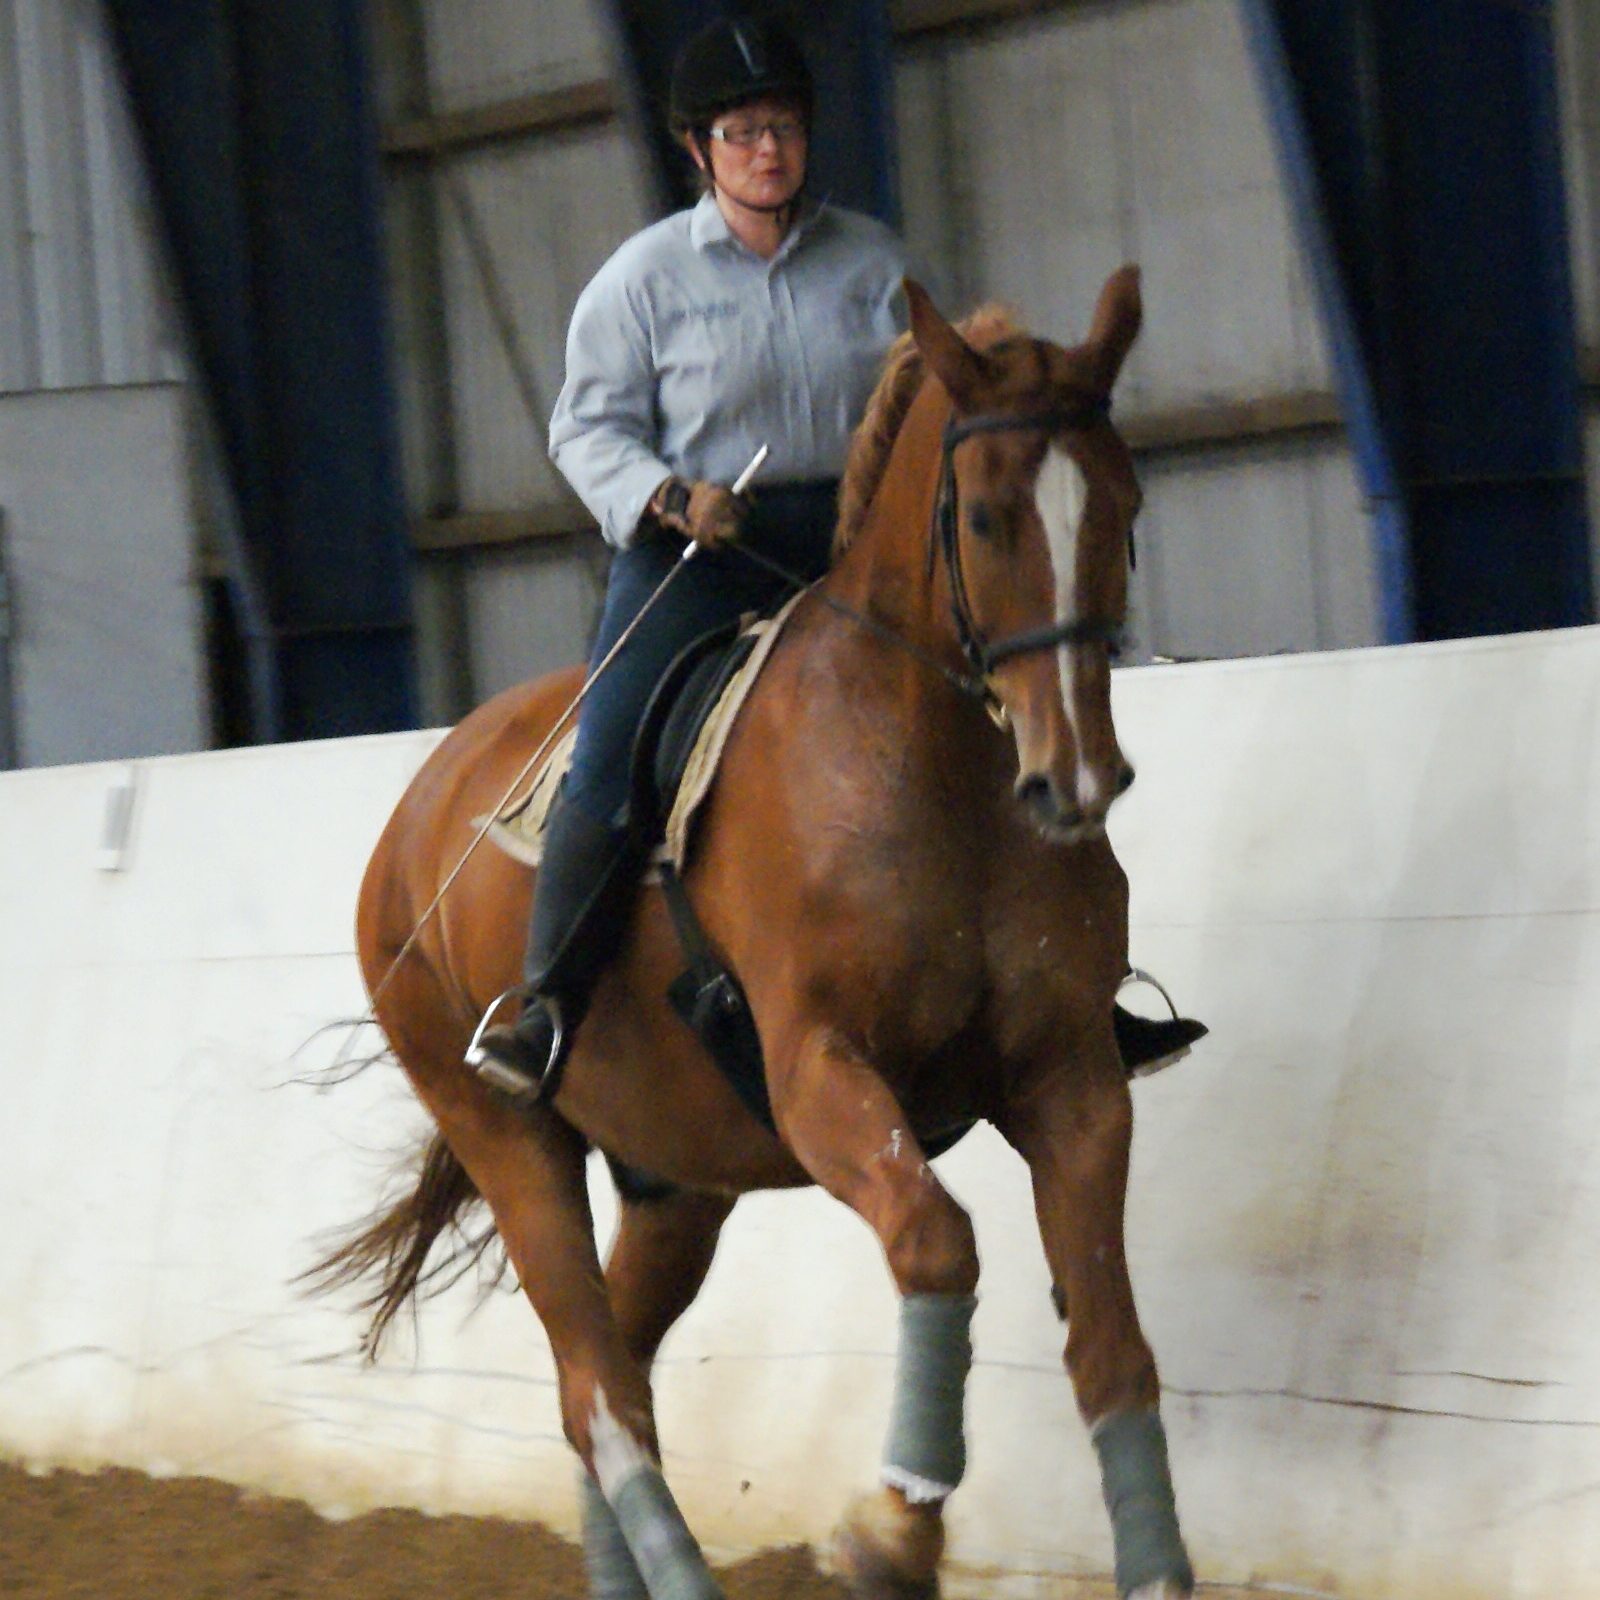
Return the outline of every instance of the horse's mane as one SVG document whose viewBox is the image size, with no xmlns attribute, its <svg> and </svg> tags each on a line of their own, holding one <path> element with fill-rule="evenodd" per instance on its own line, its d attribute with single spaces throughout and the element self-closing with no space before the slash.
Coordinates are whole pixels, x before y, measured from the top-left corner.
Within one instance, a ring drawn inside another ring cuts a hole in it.
<svg viewBox="0 0 1600 1600">
<path fill-rule="evenodd" d="M 903 421 L 921 387 L 926 369 L 910 332 L 901 334 L 889 348 L 883 371 L 853 436 L 839 493 L 839 518 L 832 546 L 835 561 L 848 550 L 863 523 L 886 470 L 889 457 Z M 1021 332 L 1015 316 L 1006 306 L 992 303 L 981 306 L 955 326 L 974 347 L 983 348 Z"/>
</svg>

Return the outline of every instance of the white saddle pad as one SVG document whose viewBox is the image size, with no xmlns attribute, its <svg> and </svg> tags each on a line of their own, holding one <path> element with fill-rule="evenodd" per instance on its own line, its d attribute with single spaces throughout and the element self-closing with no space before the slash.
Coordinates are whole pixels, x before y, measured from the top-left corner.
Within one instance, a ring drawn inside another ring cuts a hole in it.
<svg viewBox="0 0 1600 1600">
<path fill-rule="evenodd" d="M 710 791 L 724 747 L 740 711 L 787 619 L 806 591 L 800 591 L 771 619 L 755 620 L 740 633 L 757 635 L 757 641 L 744 664 L 729 682 L 697 734 L 667 824 L 665 839 L 655 859 L 668 861 L 681 871 L 687 860 L 694 819 Z M 526 787 L 489 825 L 488 837 L 513 858 L 536 867 L 541 857 L 545 822 L 572 757 L 577 734 L 573 726 L 554 744 Z M 479 817 L 474 826 L 482 827 L 484 819 Z"/>
</svg>

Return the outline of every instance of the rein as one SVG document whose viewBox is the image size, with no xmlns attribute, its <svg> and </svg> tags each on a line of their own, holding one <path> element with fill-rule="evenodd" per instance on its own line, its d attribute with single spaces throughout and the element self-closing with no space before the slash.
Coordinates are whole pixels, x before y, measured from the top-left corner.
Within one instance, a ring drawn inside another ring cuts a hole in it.
<svg viewBox="0 0 1600 1600">
<path fill-rule="evenodd" d="M 724 546 L 782 579 L 798 591 L 811 589 L 816 601 L 913 657 L 943 677 L 961 693 L 989 705 L 994 703 L 993 693 L 982 679 L 956 671 L 932 654 L 875 618 L 823 593 L 813 584 L 782 564 L 735 540 Z"/>
</svg>

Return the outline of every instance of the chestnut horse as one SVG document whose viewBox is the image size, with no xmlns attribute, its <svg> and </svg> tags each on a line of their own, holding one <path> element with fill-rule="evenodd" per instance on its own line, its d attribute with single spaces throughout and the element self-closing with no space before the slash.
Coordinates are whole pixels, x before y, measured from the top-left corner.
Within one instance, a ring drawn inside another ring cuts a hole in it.
<svg viewBox="0 0 1600 1600">
<path fill-rule="evenodd" d="M 581 683 L 573 671 L 507 692 L 473 713 L 441 743 L 404 795 L 377 846 L 359 896 L 358 953 L 381 1027 L 436 1125 L 414 1192 L 329 1259 L 333 1277 L 377 1276 L 369 1350 L 407 1297 L 451 1264 L 429 1250 L 480 1197 L 554 1351 L 565 1434 L 582 1461 L 590 1579 L 602 1600 L 696 1600 L 719 1592 L 660 1474 L 649 1369 L 661 1340 L 698 1291 L 738 1194 L 814 1182 L 856 1212 L 879 1238 L 902 1303 L 894 1402 L 880 1488 L 851 1509 L 835 1542 L 838 1570 L 858 1596 L 933 1596 L 943 1541 L 942 1505 L 964 1471 L 962 1399 L 979 1266 L 970 1219 L 927 1165 L 924 1142 L 966 1120 L 989 1119 L 1028 1164 L 1058 1311 L 1070 1315 L 1064 1362 L 1101 1459 L 1121 1594 L 1170 1600 L 1193 1592 L 1168 1473 L 1155 1363 L 1136 1316 L 1122 1238 L 1132 1107 L 1112 1028 L 1113 997 L 1126 970 L 1126 881 L 1104 834 L 1107 810 L 1132 779 L 1111 723 L 1109 658 L 1126 609 L 1128 540 L 1140 496 L 1127 448 L 1108 418 L 1109 393 L 1141 321 L 1137 270 L 1124 267 L 1105 283 L 1086 342 L 1070 349 L 1024 336 L 999 313 L 978 314 L 962 337 L 910 283 L 911 332 L 897 345 L 851 451 L 831 572 L 800 602 L 732 732 L 684 880 L 710 939 L 742 981 L 758 1027 L 777 1134 L 758 1124 L 665 997 L 684 962 L 660 891 L 643 890 L 627 936 L 597 986 L 554 1101 L 515 1103 L 461 1065 L 476 1018 L 517 979 L 531 874 L 496 851 L 478 849 L 412 941 L 466 840 Z M 602 1270 L 584 1180 L 591 1147 L 662 1180 L 671 1192 L 623 1201 L 619 1231 Z"/>
</svg>

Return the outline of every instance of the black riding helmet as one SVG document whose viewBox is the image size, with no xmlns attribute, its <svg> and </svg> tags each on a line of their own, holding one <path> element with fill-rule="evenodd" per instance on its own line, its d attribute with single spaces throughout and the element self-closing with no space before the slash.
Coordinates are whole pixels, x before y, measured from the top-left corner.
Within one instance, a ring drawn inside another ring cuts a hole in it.
<svg viewBox="0 0 1600 1600">
<path fill-rule="evenodd" d="M 813 78 L 797 41 L 778 24 L 753 18 L 741 17 L 718 21 L 694 36 L 682 51 L 674 67 L 670 90 L 670 116 L 673 129 L 682 134 L 706 128 L 722 111 L 763 98 L 791 99 L 797 101 L 806 120 L 810 120 L 814 96 Z"/>
</svg>

